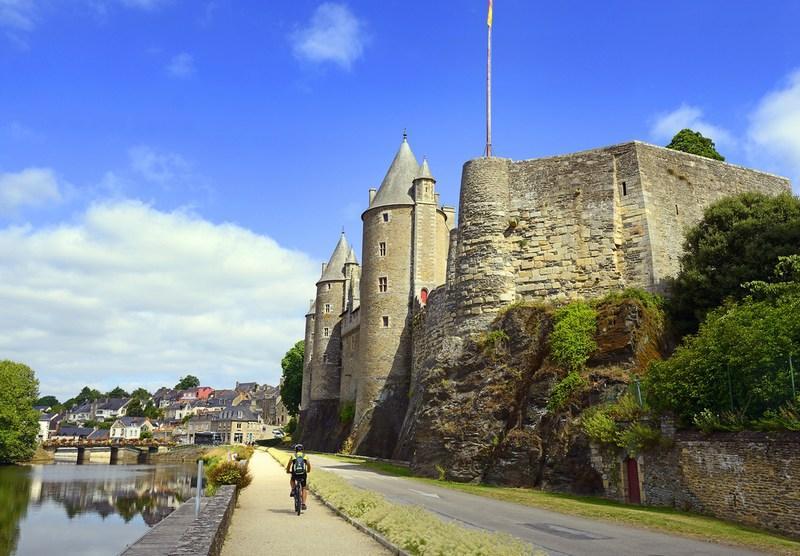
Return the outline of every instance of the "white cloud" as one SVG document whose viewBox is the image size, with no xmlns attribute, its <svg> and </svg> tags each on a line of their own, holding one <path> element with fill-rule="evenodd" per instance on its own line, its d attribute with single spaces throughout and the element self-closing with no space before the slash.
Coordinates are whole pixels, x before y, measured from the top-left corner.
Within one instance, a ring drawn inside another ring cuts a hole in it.
<svg viewBox="0 0 800 556">
<path fill-rule="evenodd" d="M 657 115 L 651 127 L 651 136 L 658 141 L 669 141 L 679 131 L 686 128 L 692 129 L 713 140 L 717 146 L 729 147 L 735 147 L 736 141 L 730 132 L 705 120 L 701 109 L 684 103 L 673 111 Z"/>
<path fill-rule="evenodd" d="M 0 27 L 4 27 L 14 29 L 20 31 L 30 31 L 35 27 L 36 19 L 36 5 L 35 0 L 0 0 Z"/>
<path fill-rule="evenodd" d="M 179 154 L 159 152 L 146 145 L 141 145 L 131 148 L 128 152 L 131 168 L 138 174 L 149 181 L 164 185 L 170 182 L 184 178 L 189 174 L 190 164 Z"/>
<path fill-rule="evenodd" d="M 26 206 L 37 206 L 61 200 L 61 192 L 58 179 L 52 169 L 31 167 L 15 173 L 0 173 L 0 214 L 12 212 Z"/>
<path fill-rule="evenodd" d="M 50 228 L 12 227 L 0 230 L 0 357 L 28 363 L 39 375 L 43 393 L 72 397 L 84 383 L 106 390 L 119 383 L 124 387 L 170 385 L 188 371 L 214 387 L 231 387 L 236 379 L 277 383 L 282 355 L 303 335 L 303 317 L 318 268 L 305 254 L 283 248 L 273 240 L 232 224 L 215 224 L 187 212 L 162 212 L 138 202 L 121 201 L 93 205 L 75 221 Z"/>
<path fill-rule="evenodd" d="M 170 76 L 178 78 L 186 78 L 195 73 L 194 64 L 194 58 L 186 52 L 175 55 L 167 65 L 166 70 Z"/>
<path fill-rule="evenodd" d="M 754 162 L 764 164 L 775 171 L 791 175 L 794 179 L 796 188 L 800 179 L 800 68 L 789 75 L 783 86 L 766 94 L 760 101 L 750 117 L 750 125 L 748 131 L 748 154 Z"/>
<path fill-rule="evenodd" d="M 366 37 L 364 30 L 364 23 L 356 17 L 346 5 L 331 2 L 327 2 L 320 5 L 316 10 L 307 26 L 296 31 L 291 37 L 294 53 L 298 58 L 316 62 L 333 62 L 346 69 L 350 68 L 353 62 L 360 58 L 363 53 Z"/>
</svg>

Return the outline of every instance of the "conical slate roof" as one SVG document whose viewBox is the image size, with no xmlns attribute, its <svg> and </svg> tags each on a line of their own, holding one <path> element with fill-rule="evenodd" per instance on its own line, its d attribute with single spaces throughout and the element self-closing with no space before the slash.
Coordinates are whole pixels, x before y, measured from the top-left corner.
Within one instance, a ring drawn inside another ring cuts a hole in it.
<svg viewBox="0 0 800 556">
<path fill-rule="evenodd" d="M 427 158 L 424 158 L 421 166 L 420 166 L 415 179 L 424 178 L 433 180 L 434 179 L 431 173 L 428 163 Z"/>
<path fill-rule="evenodd" d="M 339 240 L 324 271 L 321 276 L 319 282 L 333 280 L 345 280 L 344 267 L 351 249 L 343 231 Z"/>
<path fill-rule="evenodd" d="M 346 262 L 346 264 L 358 264 L 358 262 L 356 254 L 353 248 L 351 246 Z"/>
<path fill-rule="evenodd" d="M 314 315 L 316 311 L 316 301 L 317 300 L 314 299 L 310 300 L 310 306 L 306 316 Z"/>
<path fill-rule="evenodd" d="M 413 205 L 414 201 L 410 192 L 413 181 L 419 169 L 419 165 L 404 135 L 403 141 L 378 191 L 368 209 L 382 206 L 395 205 Z"/>
</svg>

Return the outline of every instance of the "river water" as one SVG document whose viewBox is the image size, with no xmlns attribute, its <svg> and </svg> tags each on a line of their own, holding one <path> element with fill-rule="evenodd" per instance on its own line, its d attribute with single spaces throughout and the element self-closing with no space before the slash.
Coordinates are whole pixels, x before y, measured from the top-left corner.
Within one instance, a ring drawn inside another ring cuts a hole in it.
<svg viewBox="0 0 800 556">
<path fill-rule="evenodd" d="M 0 556 L 69 555 L 104 556 L 115 555 L 135 541 L 193 494 L 192 482 L 196 471 L 195 465 L 168 464 L 154 465 L 50 464 L 23 466 L 0 466 Z"/>
</svg>

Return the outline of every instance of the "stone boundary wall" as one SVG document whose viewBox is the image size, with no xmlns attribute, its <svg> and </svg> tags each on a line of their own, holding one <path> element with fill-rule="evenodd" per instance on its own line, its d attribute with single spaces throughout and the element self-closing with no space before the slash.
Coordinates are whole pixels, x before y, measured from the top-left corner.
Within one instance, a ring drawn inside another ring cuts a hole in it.
<svg viewBox="0 0 800 556">
<path fill-rule="evenodd" d="M 770 433 L 744 432 L 740 433 L 719 433 L 709 436 L 696 433 L 677 433 L 673 447 L 667 457 L 656 455 L 643 457 L 642 478 L 645 503 L 649 505 L 670 506 L 711 515 L 800 538 L 800 433 Z"/>
<path fill-rule="evenodd" d="M 120 556 L 219 556 L 236 503 L 237 491 L 235 486 L 227 485 L 219 487 L 215 495 L 204 500 L 198 517 L 194 518 L 195 498 L 191 498 L 124 551 Z"/>
</svg>

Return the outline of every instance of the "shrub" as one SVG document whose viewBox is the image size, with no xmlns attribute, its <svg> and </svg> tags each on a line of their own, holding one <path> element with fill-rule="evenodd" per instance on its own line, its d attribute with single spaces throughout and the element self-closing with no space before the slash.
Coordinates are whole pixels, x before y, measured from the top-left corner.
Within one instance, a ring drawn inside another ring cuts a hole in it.
<svg viewBox="0 0 800 556">
<path fill-rule="evenodd" d="M 660 431 L 640 422 L 636 422 L 627 427 L 619 433 L 616 442 L 619 447 L 625 449 L 630 455 L 634 456 L 649 448 L 652 448 L 662 443 L 662 437 Z"/>
<path fill-rule="evenodd" d="M 548 411 L 553 412 L 559 411 L 573 398 L 576 393 L 588 386 L 588 381 L 582 376 L 578 372 L 572 371 L 554 386 L 547 404 Z"/>
<path fill-rule="evenodd" d="M 597 305 L 605 303 L 621 302 L 628 300 L 637 301 L 643 308 L 648 317 L 659 327 L 663 326 L 665 319 L 665 310 L 666 304 L 665 299 L 661 296 L 639 288 L 627 288 L 621 291 L 614 291 L 601 298 Z"/>
<path fill-rule="evenodd" d="M 476 343 L 486 356 L 496 354 L 498 350 L 503 349 L 509 340 L 508 334 L 503 330 L 494 330 L 482 333 Z"/>
<path fill-rule="evenodd" d="M 212 466 L 207 473 L 209 483 L 215 486 L 228 485 L 235 485 L 238 489 L 242 489 L 248 486 L 252 482 L 252 477 L 249 473 L 246 463 L 242 463 L 229 461 L 224 461 Z"/>
<path fill-rule="evenodd" d="M 297 421 L 296 417 L 292 416 L 289 420 L 287 424 L 283 427 L 285 432 L 290 435 L 294 433 L 296 431 L 297 425 Z"/>
<path fill-rule="evenodd" d="M 581 427 L 584 433 L 593 441 L 602 444 L 615 444 L 617 437 L 617 426 L 614 420 L 601 411 L 586 412 L 582 417 L 581 422 Z"/>
<path fill-rule="evenodd" d="M 641 407 L 635 397 L 630 393 L 626 393 L 618 398 L 614 403 L 608 406 L 607 410 L 610 417 L 616 421 L 632 422 L 642 417 L 645 412 L 643 407 Z"/>
<path fill-rule="evenodd" d="M 725 157 L 718 152 L 712 139 L 705 137 L 699 132 L 686 128 L 676 133 L 666 148 L 689 153 L 721 161 L 725 161 Z"/>
<path fill-rule="evenodd" d="M 571 371 L 577 371 L 583 368 L 590 355 L 597 347 L 594 338 L 597 325 L 597 312 L 587 303 L 581 301 L 570 304 L 556 311 L 554 328 L 550 338 L 550 347 L 552 357 L 556 363 Z"/>
</svg>

